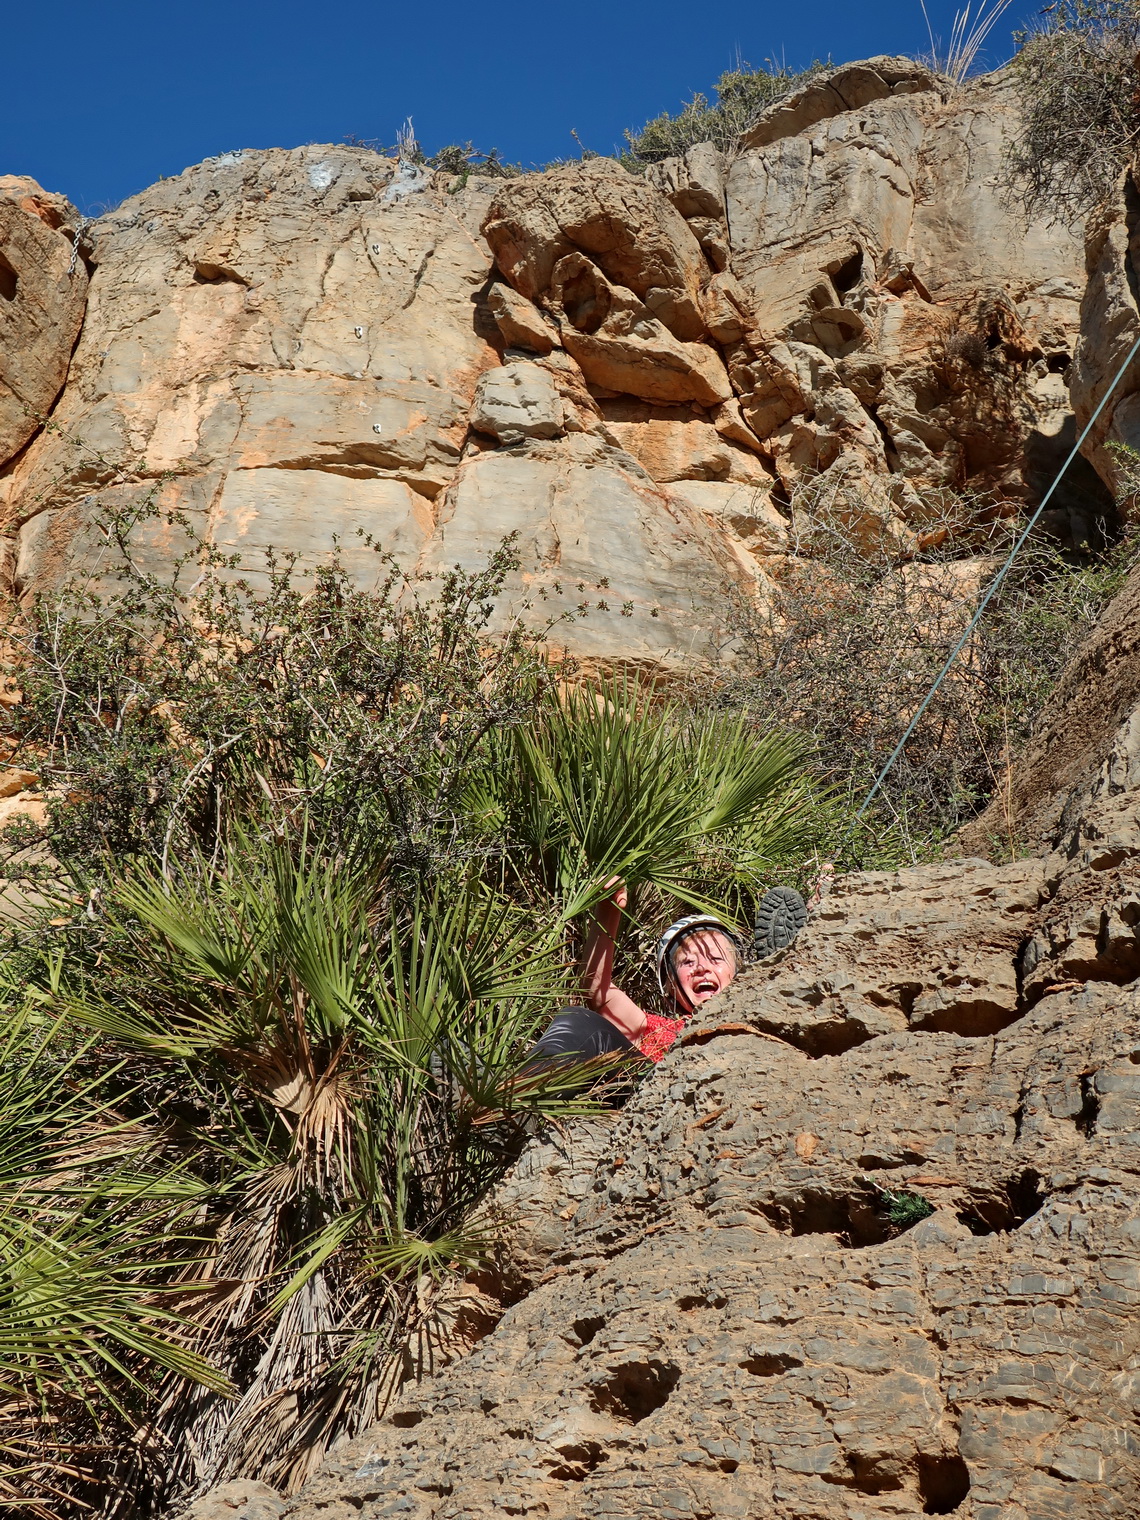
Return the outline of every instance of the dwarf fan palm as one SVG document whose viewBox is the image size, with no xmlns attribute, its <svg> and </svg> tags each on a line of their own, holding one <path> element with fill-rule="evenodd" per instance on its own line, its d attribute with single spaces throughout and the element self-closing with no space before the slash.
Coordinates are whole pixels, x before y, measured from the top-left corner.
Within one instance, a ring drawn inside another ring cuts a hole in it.
<svg viewBox="0 0 1140 1520">
<path fill-rule="evenodd" d="M 706 911 L 726 908 L 741 888 L 755 892 L 768 874 L 798 857 L 819 827 L 819 799 L 808 776 L 804 741 L 780 732 L 759 735 L 746 715 L 691 718 L 676 703 L 656 701 L 635 683 L 617 678 L 549 695 L 536 723 L 503 736 L 492 764 L 473 790 L 472 805 L 492 829 L 503 829 L 523 852 L 543 891 L 554 895 L 567 918 L 576 917 L 599 899 L 613 876 Z"/>
<path fill-rule="evenodd" d="M 100 966 L 77 969 L 62 993 L 69 1016 L 151 1065 L 156 1106 L 174 1118 L 196 1104 L 195 1124 L 180 1135 L 182 1152 L 213 1192 L 206 1210 L 211 1243 L 200 1271 L 217 1289 L 198 1314 L 199 1333 L 241 1392 L 232 1406 L 187 1382 L 166 1398 L 157 1423 L 177 1444 L 182 1480 L 202 1482 L 253 1472 L 287 1488 L 303 1480 L 334 1435 L 374 1415 L 394 1380 L 407 1333 L 430 1318 L 448 1272 L 483 1260 L 489 1244 L 478 1206 L 515 1153 L 527 1112 L 585 1112 L 595 1105 L 572 1095 L 567 1075 L 522 1073 L 521 1062 L 538 1022 L 564 992 L 558 921 L 520 908 L 469 875 L 433 885 L 393 880 L 382 862 L 332 858 L 303 834 L 286 840 L 238 836 L 220 866 L 194 858 L 169 875 L 138 866 L 113 894 Z"/>
<path fill-rule="evenodd" d="M 166 1284 L 185 1271 L 198 1250 L 192 1223 L 201 1189 L 194 1179 L 157 1164 L 154 1136 L 111 1104 L 112 1073 L 91 1074 L 84 1047 L 62 1057 L 57 1050 L 53 1028 L 18 1006 L 5 1011 L 0 1032 L 0 1505 L 45 1518 L 95 1490 L 110 1470 L 139 1463 L 141 1452 L 132 1439 L 142 1409 L 164 1371 L 224 1394 L 229 1383 L 187 1344 L 189 1328 Z"/>
</svg>

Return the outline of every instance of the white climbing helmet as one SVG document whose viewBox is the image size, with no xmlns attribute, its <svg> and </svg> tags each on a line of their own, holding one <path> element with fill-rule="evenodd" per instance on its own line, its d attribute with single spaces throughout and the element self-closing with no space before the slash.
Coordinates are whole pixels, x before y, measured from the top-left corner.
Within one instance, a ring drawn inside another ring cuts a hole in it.
<svg viewBox="0 0 1140 1520">
<path fill-rule="evenodd" d="M 670 983 L 675 993 L 680 991 L 672 966 L 671 953 L 681 941 L 692 934 L 704 931 L 722 934 L 729 940 L 735 951 L 739 962 L 743 961 L 743 952 L 740 940 L 730 927 L 714 915 L 690 914 L 672 923 L 661 935 L 654 952 L 657 977 L 661 993 L 665 994 Z"/>
</svg>

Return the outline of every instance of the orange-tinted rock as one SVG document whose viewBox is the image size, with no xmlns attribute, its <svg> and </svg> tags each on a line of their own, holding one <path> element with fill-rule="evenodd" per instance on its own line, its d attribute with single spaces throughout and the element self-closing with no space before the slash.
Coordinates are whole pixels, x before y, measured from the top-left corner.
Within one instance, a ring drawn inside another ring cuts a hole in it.
<svg viewBox="0 0 1140 1520">
<path fill-rule="evenodd" d="M 10 459 L 32 438 L 55 403 L 66 379 L 72 351 L 82 323 L 87 293 L 87 270 L 81 258 L 72 259 L 72 243 L 64 230 L 78 221 L 64 198 L 49 195 L 31 180 L 10 176 L 0 180 L 0 466 Z"/>
</svg>

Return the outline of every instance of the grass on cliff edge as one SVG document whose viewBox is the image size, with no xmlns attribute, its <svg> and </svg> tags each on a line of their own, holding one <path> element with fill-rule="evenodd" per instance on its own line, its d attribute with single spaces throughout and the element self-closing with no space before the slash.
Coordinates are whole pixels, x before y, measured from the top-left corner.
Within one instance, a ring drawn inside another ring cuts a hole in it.
<svg viewBox="0 0 1140 1520">
<path fill-rule="evenodd" d="M 625 129 L 626 148 L 619 159 L 631 171 L 641 173 L 646 166 L 683 153 L 699 142 L 709 142 L 728 155 L 738 150 L 740 137 L 770 107 L 802 87 L 830 65 L 818 61 L 799 72 L 769 62 L 757 69 L 743 61 L 720 76 L 714 88 L 714 102 L 698 91 L 675 116 L 666 111 L 645 123 L 640 130 Z"/>
</svg>

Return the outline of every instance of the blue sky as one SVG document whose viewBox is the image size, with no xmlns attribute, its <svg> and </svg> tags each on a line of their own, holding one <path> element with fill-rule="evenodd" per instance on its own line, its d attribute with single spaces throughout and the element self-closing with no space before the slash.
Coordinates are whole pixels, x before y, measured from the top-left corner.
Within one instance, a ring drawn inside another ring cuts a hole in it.
<svg viewBox="0 0 1140 1520">
<path fill-rule="evenodd" d="M 398 124 L 409 114 L 427 151 L 467 138 L 529 164 L 578 153 L 572 128 L 589 148 L 610 153 L 622 133 L 700 90 L 709 92 L 718 74 L 740 56 L 756 65 L 771 57 L 800 68 L 817 56 L 842 61 L 883 52 L 921 52 L 929 45 L 919 0 L 819 0 L 728 4 L 718 0 L 592 0 L 524 6 L 346 0 L 242 0 L 241 4 L 177 5 L 136 0 L 55 0 L 54 5 L 9 5 L 4 22 L 5 81 L 0 97 L 0 173 L 27 173 L 94 214 L 158 179 L 227 149 L 341 141 L 348 134 L 391 142 Z M 1010 55 L 1012 28 L 1039 8 L 1015 3 L 990 38 L 990 65 Z M 955 0 L 927 0 L 935 31 L 950 33 Z"/>
</svg>

